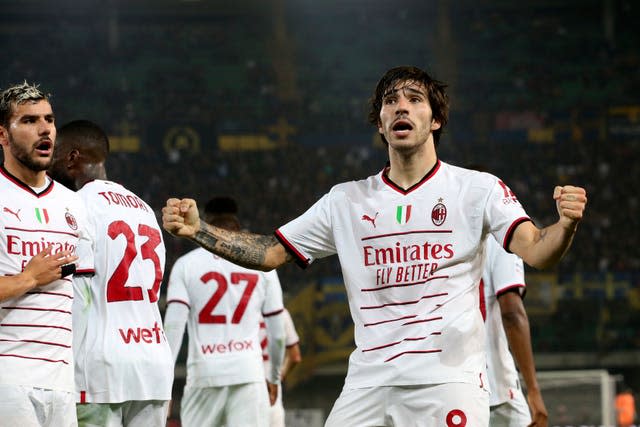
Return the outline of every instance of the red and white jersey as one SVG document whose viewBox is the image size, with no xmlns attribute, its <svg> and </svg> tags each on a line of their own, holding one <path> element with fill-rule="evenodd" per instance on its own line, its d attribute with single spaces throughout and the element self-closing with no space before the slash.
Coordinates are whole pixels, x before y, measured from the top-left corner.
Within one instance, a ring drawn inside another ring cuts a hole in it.
<svg viewBox="0 0 640 427">
<path fill-rule="evenodd" d="M 343 183 L 334 187 L 305 213 L 276 231 L 281 242 L 297 257 L 299 264 L 305 266 L 318 258 L 338 253 L 355 329 L 356 348 L 350 357 L 345 389 L 389 385 L 431 384 L 454 382 L 482 384 L 485 367 L 485 330 L 479 307 L 479 286 L 484 260 L 483 245 L 488 236 L 507 246 L 516 225 L 530 219 L 509 188 L 493 175 L 460 168 L 439 161 L 419 183 L 404 191 L 389 180 L 384 171 L 365 180 Z"/>
<path fill-rule="evenodd" d="M 285 347 L 289 348 L 299 343 L 299 338 L 289 311 L 286 308 L 282 311 L 285 335 Z M 262 351 L 262 357 L 264 362 L 265 372 L 266 373 L 270 372 L 270 360 L 268 350 L 268 341 L 266 327 L 266 323 L 262 320 L 260 323 L 260 340 Z"/>
<path fill-rule="evenodd" d="M 19 385 L 73 392 L 72 307 L 74 296 L 71 278 L 67 277 L 34 289 L 20 296 L 0 302 L 0 384 Z M 0 166 L 0 275 L 14 275 L 20 273 L 28 261 L 39 252 L 52 244 L 54 253 L 64 250 L 72 250 L 81 257 L 76 263 L 78 272 L 89 273 L 93 271 L 92 253 L 81 253 L 79 242 L 88 240 L 86 212 L 83 204 L 77 194 L 53 180 L 38 193 L 9 173 L 4 167 Z"/>
<path fill-rule="evenodd" d="M 266 273 L 238 266 L 199 247 L 175 261 L 170 277 L 167 298 L 167 304 L 183 304 L 189 307 L 187 326 L 189 336 L 186 385 L 194 387 L 213 387 L 256 382 L 265 380 L 259 331 L 262 318 L 283 312 L 282 292 L 276 271 Z M 182 340 L 182 336 L 176 337 L 170 334 L 170 339 Z"/>
<path fill-rule="evenodd" d="M 136 400 L 170 400 L 173 377 L 173 358 L 163 330 L 162 320 L 157 303 L 165 264 L 165 248 L 161 231 L 154 212 L 147 203 L 121 185 L 110 181 L 95 180 L 84 185 L 78 192 L 89 211 L 89 229 L 95 254 L 95 275 L 91 278 L 74 278 L 76 297 L 74 304 L 74 352 L 76 363 L 76 387 L 78 402 L 113 403 Z"/>
<path fill-rule="evenodd" d="M 514 394 L 519 388 L 519 376 L 512 356 L 509 350 L 508 342 L 503 325 L 500 306 L 497 300 L 498 296 L 506 292 L 516 289 L 522 295 L 525 291 L 524 268 L 522 260 L 514 254 L 508 253 L 501 248 L 495 241 L 489 239 L 486 244 L 486 260 L 481 283 L 484 299 L 484 307 L 481 306 L 485 319 L 487 338 L 487 366 L 488 380 L 491 392 L 489 405 L 494 406 L 512 399 Z"/>
</svg>

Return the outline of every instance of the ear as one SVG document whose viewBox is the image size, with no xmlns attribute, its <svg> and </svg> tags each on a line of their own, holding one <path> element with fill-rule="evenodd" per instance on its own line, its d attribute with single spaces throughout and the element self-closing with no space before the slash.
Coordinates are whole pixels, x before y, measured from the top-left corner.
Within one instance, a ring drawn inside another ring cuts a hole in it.
<svg viewBox="0 0 640 427">
<path fill-rule="evenodd" d="M 383 134 L 384 132 L 383 127 L 382 129 L 382 124 L 380 120 L 379 119 L 377 124 L 378 126 L 378 130 L 379 134 Z"/>
<path fill-rule="evenodd" d="M 441 128 L 441 123 L 438 121 L 434 119 L 433 118 L 431 125 L 431 129 L 432 131 L 437 130 Z"/>
<path fill-rule="evenodd" d="M 70 150 L 66 157 L 67 169 L 74 169 L 78 167 L 80 157 L 80 153 L 78 149 L 73 149 L 71 150 Z"/>
<path fill-rule="evenodd" d="M 5 146 L 9 145 L 8 144 L 8 132 L 7 130 L 4 126 L 0 126 L 0 145 Z"/>
</svg>

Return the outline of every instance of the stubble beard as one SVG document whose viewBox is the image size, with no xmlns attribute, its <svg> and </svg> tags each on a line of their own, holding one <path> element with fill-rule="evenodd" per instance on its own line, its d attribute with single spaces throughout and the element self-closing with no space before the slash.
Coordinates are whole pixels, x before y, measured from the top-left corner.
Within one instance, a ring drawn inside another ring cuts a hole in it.
<svg viewBox="0 0 640 427">
<path fill-rule="evenodd" d="M 26 148 L 16 142 L 12 135 L 9 132 L 9 146 L 11 154 L 17 161 L 28 169 L 37 172 L 45 171 L 49 169 L 52 161 L 52 157 L 44 158 L 35 158 L 30 154 Z"/>
</svg>

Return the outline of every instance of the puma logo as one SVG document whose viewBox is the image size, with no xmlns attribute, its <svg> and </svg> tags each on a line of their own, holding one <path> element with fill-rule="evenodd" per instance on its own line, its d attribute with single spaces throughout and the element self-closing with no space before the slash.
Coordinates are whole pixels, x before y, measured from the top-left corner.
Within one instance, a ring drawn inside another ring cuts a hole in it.
<svg viewBox="0 0 640 427">
<path fill-rule="evenodd" d="M 17 209 L 19 210 L 16 212 L 14 212 L 10 209 L 6 207 L 4 207 L 3 210 L 3 212 L 6 212 L 11 214 L 15 216 L 18 220 L 19 221 L 21 221 L 19 214 L 21 209 Z"/>
<path fill-rule="evenodd" d="M 364 214 L 360 220 L 372 222 L 371 223 L 375 229 L 376 227 L 375 221 L 377 220 L 378 213 L 377 211 L 375 215 L 373 218 L 368 215 Z"/>
</svg>

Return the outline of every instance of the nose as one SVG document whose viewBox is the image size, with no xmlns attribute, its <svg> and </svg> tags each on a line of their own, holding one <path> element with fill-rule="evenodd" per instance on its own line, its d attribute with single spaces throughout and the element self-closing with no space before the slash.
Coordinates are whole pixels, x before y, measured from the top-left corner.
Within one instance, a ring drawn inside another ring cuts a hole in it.
<svg viewBox="0 0 640 427">
<path fill-rule="evenodd" d="M 52 132 L 55 125 L 53 123 L 43 119 L 39 121 L 38 132 L 41 135 L 48 135 Z"/>
<path fill-rule="evenodd" d="M 400 96 L 396 104 L 396 109 L 395 113 L 397 116 L 400 115 L 408 114 L 408 101 L 402 96 Z"/>
</svg>

